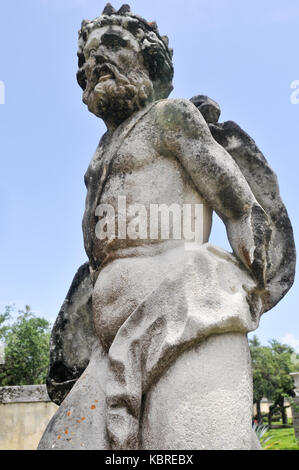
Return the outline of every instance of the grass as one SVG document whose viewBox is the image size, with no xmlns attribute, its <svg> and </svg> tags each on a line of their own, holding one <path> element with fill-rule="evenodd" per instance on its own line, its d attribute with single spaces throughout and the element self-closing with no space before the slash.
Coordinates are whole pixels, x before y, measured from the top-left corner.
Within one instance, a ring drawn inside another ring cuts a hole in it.
<svg viewBox="0 0 299 470">
<path fill-rule="evenodd" d="M 264 435 L 265 439 L 268 436 L 273 436 L 265 444 L 261 444 L 264 450 L 299 450 L 299 446 L 296 442 L 293 428 L 282 428 L 278 429 L 271 429 Z"/>
</svg>

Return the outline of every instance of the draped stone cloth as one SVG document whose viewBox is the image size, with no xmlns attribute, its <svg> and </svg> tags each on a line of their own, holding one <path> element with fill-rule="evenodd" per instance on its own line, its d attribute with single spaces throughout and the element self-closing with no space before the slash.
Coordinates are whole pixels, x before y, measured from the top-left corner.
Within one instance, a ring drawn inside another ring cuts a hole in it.
<svg viewBox="0 0 299 470">
<path fill-rule="evenodd" d="M 141 400 L 151 386 L 182 352 L 197 345 L 211 335 L 229 332 L 247 333 L 258 327 L 258 317 L 252 318 L 246 299 L 247 291 L 255 285 L 248 272 L 236 261 L 235 257 L 207 243 L 192 251 L 186 251 L 183 264 L 177 264 L 177 268 L 168 274 L 158 288 L 148 295 L 120 328 L 109 351 L 109 363 L 106 390 L 107 416 L 107 431 L 114 449 L 138 449 L 140 444 L 138 440 L 139 425 L 141 416 Z"/>
<path fill-rule="evenodd" d="M 201 345 L 207 338 L 226 333 L 240 333 L 244 335 L 258 327 L 259 316 L 253 317 L 246 299 L 248 290 L 252 289 L 254 283 L 250 275 L 234 256 L 206 242 L 206 244 L 194 246 L 194 250 L 185 252 L 183 247 L 177 248 L 178 262 L 176 268 L 171 270 L 156 289 L 144 298 L 140 304 L 120 328 L 107 354 L 96 339 L 93 343 L 89 365 L 63 402 L 46 430 L 39 446 L 40 449 L 58 448 L 63 449 L 73 448 L 102 449 L 132 449 L 145 448 L 142 439 L 142 420 L 144 421 L 142 402 L 152 387 L 164 373 L 185 351 L 189 351 Z M 63 434 L 66 427 L 69 434 Z M 82 402 L 82 396 L 86 397 L 86 401 Z M 249 392 L 249 404 L 252 397 Z M 70 433 L 74 434 L 70 441 Z"/>
</svg>

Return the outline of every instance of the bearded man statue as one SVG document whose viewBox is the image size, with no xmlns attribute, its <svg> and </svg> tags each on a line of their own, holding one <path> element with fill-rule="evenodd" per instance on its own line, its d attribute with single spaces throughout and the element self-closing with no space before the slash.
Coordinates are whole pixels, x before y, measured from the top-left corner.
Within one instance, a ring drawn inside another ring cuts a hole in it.
<svg viewBox="0 0 299 470">
<path fill-rule="evenodd" d="M 92 21 L 83 21 L 79 36 L 79 68 L 77 79 L 83 91 L 83 101 L 91 112 L 102 119 L 107 127 L 85 175 L 87 194 L 83 225 L 84 243 L 89 261 L 78 270 L 53 328 L 49 371 L 47 383 L 50 397 L 61 406 L 49 424 L 39 445 L 39 449 L 251 449 L 260 447 L 252 430 L 252 375 L 247 333 L 256 329 L 262 314 L 273 307 L 293 284 L 295 253 L 292 229 L 286 210 L 280 198 L 276 177 L 252 139 L 233 122 L 218 123 L 220 107 L 208 97 L 200 95 L 190 99 L 168 99 L 173 79 L 172 53 L 165 36 L 160 36 L 157 26 L 132 13 L 126 4 L 117 11 L 108 3 L 100 17 Z M 213 210 L 222 218 L 233 253 L 229 253 L 208 243 Z M 190 230 L 182 217 L 189 214 Z M 165 235 L 165 219 L 170 223 Z"/>
</svg>

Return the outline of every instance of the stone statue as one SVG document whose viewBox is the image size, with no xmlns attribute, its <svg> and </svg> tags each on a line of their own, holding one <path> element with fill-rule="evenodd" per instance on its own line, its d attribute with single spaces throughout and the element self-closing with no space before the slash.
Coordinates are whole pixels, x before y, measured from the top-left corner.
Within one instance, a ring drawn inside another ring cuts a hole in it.
<svg viewBox="0 0 299 470">
<path fill-rule="evenodd" d="M 157 26 L 132 13 L 128 4 L 116 11 L 108 3 L 101 16 L 92 21 L 83 21 L 79 36 L 79 68 L 77 79 L 83 91 L 83 101 L 92 113 L 104 120 L 107 129 L 96 150 L 85 176 L 87 194 L 83 225 L 84 243 L 89 262 L 79 268 L 53 329 L 48 387 L 52 400 L 61 405 L 46 430 L 39 445 L 39 449 L 251 449 L 260 447 L 252 431 L 252 375 L 247 333 L 256 329 L 262 314 L 273 307 L 291 287 L 294 278 L 295 252 L 292 229 L 286 210 L 280 198 L 276 177 L 252 139 L 233 122 L 218 123 L 220 109 L 217 103 L 202 94 L 191 99 L 168 99 L 173 77 L 172 54 L 167 37 L 159 35 Z M 216 211 L 224 222 L 233 254 L 208 243 L 212 220 L 212 211 Z M 181 226 L 176 209 L 190 205 L 202 209 L 189 220 L 202 233 L 192 243 Z M 179 236 L 162 237 L 165 209 L 169 209 L 169 230 Z M 157 205 L 161 218 L 149 227 L 146 217 Z"/>
</svg>

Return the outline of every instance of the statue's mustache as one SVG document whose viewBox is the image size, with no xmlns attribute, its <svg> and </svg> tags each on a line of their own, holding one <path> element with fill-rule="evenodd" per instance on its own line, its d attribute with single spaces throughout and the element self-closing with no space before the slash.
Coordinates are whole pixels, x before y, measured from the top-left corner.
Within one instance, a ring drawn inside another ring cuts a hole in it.
<svg viewBox="0 0 299 470">
<path fill-rule="evenodd" d="M 95 66 L 93 70 L 93 78 L 95 83 L 97 84 L 105 80 L 106 76 L 108 78 L 115 79 L 119 84 L 124 85 L 128 84 L 129 83 L 129 79 L 123 74 L 115 64 L 109 61 Z"/>
</svg>

